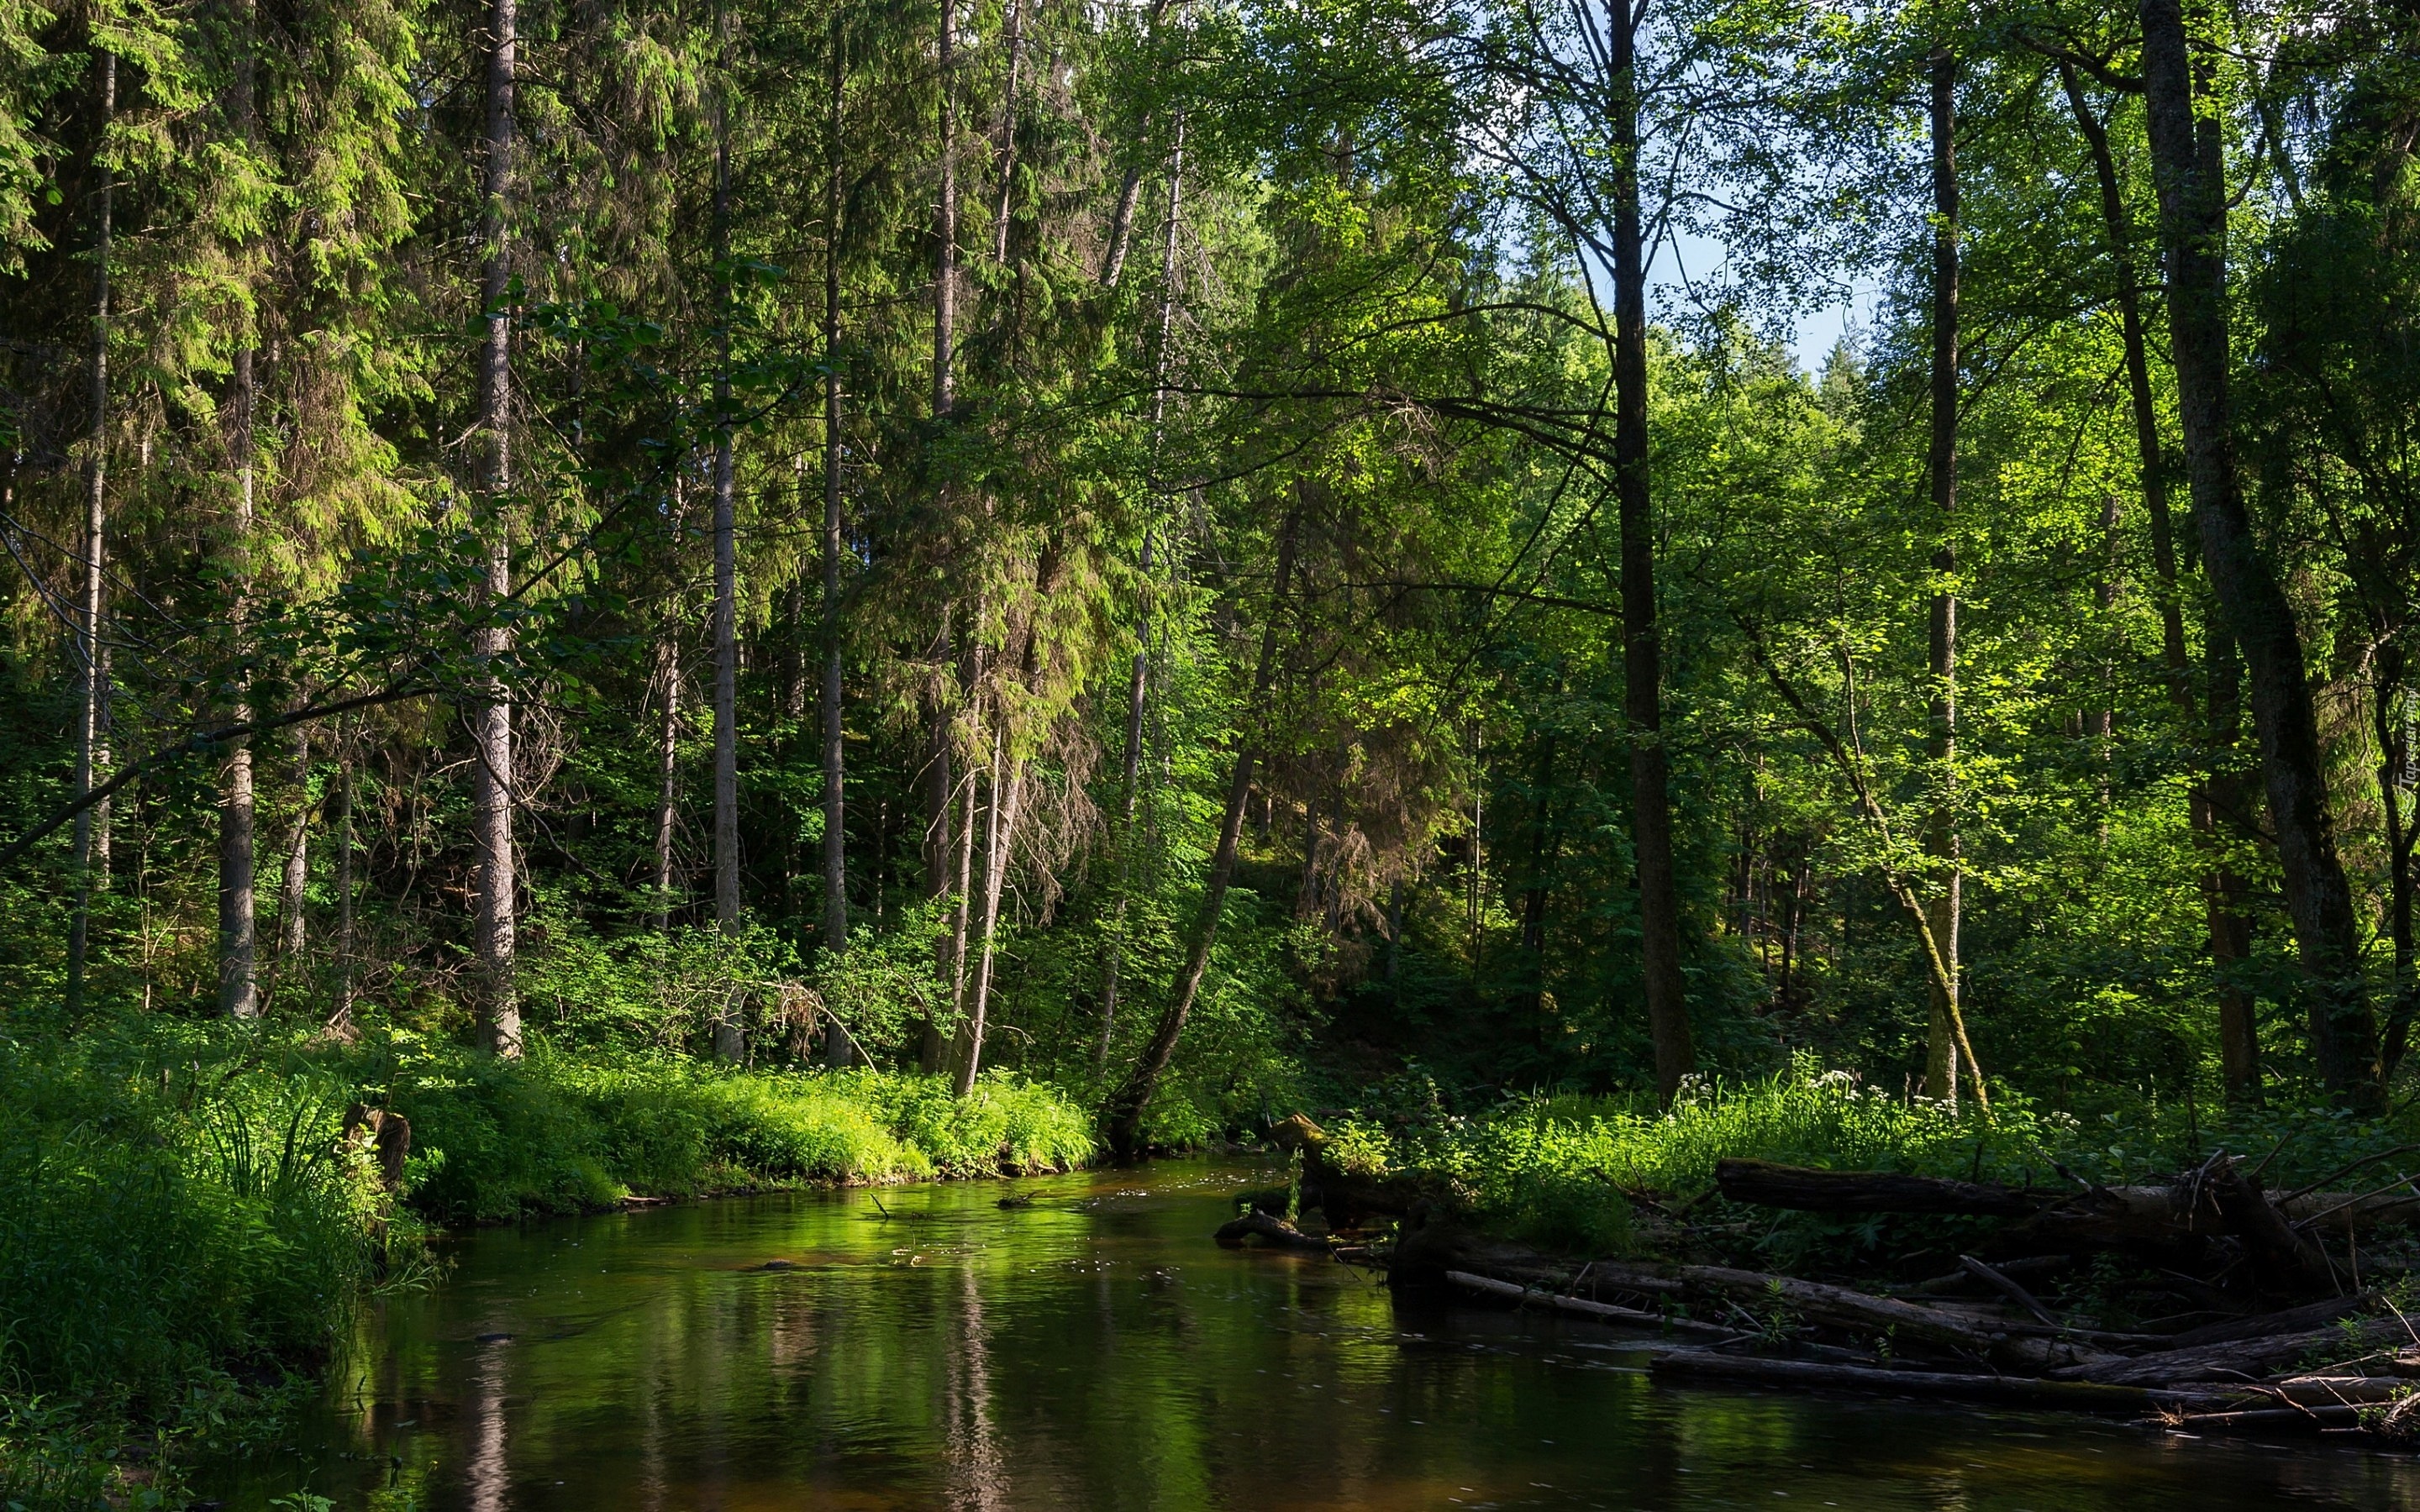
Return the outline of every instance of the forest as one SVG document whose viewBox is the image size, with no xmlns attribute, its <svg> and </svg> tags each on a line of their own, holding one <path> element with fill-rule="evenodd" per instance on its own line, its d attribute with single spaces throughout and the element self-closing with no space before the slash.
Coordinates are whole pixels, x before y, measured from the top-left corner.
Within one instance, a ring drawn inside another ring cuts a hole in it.
<svg viewBox="0 0 2420 1512">
<path fill-rule="evenodd" d="M 2407 0 L 1838 5 L 1809 0 L 0 0 L 0 1386 L 28 1443 L 59 1400 L 156 1422 L 204 1377 L 239 1393 L 325 1357 L 334 1298 L 400 1270 L 393 1232 L 663 1193 L 1060 1166 L 1258 1138 L 1297 1109 L 1568 1232 L 1568 1182 L 1489 1187 L 1521 1158 L 1470 1132 L 1548 1116 L 1622 1138 L 1845 1094 L 1886 1122 L 1863 1158 L 1980 1178 L 1986 1153 L 2107 1179 L 2304 1138 L 2278 1176 L 2411 1134 L 2420 650 L 2420 10 Z M 328 1142 L 383 1109 L 418 1131 L 391 1215 Z M 104 1272 L 152 1311 L 78 1313 Z M 1590 1153 L 1561 1177 L 1627 1185 Z"/>
</svg>

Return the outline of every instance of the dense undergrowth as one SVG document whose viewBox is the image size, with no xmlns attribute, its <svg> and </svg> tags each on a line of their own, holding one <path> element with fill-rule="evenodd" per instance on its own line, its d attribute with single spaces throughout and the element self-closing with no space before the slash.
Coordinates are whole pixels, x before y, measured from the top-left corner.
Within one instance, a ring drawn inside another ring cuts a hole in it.
<svg viewBox="0 0 2420 1512">
<path fill-rule="evenodd" d="M 1837 1216 L 1730 1208 L 1714 1192 L 1716 1163 L 1741 1157 L 1836 1170 L 1883 1170 L 2062 1190 L 2167 1180 L 2222 1149 L 2251 1160 L 2273 1191 L 2321 1181 L 2356 1161 L 2420 1142 L 2420 1120 L 2408 1106 L 2387 1119 L 2361 1120 L 2334 1106 L 2214 1109 L 2149 1095 L 2086 1114 L 2050 1110 L 2004 1090 L 1987 1112 L 1970 1102 L 1957 1111 L 1863 1085 L 1855 1076 L 1804 1061 L 1761 1082 L 1691 1084 L 1668 1112 L 1646 1098 L 1520 1097 L 1476 1116 L 1428 1115 L 1398 1109 L 1344 1118 L 1332 1124 L 1332 1157 L 1366 1169 L 1399 1169 L 1432 1179 L 1492 1229 L 1555 1249 L 1602 1255 L 1634 1253 L 1652 1242 L 1643 1217 L 1682 1214 L 1736 1257 L 1783 1267 L 1812 1265 L 1868 1271 L 1936 1256 L 1973 1221 L 1885 1215 Z"/>
<path fill-rule="evenodd" d="M 97 1496 L 173 1501 L 158 1455 L 129 1457 L 130 1446 L 200 1434 L 222 1440 L 254 1430 L 283 1390 L 327 1363 L 358 1300 L 375 1286 L 411 1285 L 424 1271 L 421 1228 L 600 1206 L 632 1196 L 676 1196 L 822 1182 L 863 1182 L 1072 1167 L 1093 1156 L 1091 1118 L 1052 1088 L 994 1074 L 962 1101 L 939 1079 L 876 1072 L 727 1071 L 667 1053 L 557 1050 L 537 1040 L 519 1065 L 396 1031 L 337 1045 L 281 1030 L 152 1019 L 0 1041 L 0 1506 L 93 1506 Z M 414 1132 L 401 1207 L 387 1199 L 368 1151 L 341 1138 L 347 1107 L 357 1102 L 403 1113 Z"/>
</svg>

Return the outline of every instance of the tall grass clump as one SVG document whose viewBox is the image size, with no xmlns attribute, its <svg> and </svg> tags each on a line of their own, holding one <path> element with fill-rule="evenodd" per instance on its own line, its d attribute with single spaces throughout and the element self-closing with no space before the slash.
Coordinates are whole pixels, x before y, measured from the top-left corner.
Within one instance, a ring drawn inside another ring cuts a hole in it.
<svg viewBox="0 0 2420 1512">
<path fill-rule="evenodd" d="M 131 1411 L 158 1412 L 182 1399 L 196 1382 L 226 1370 L 259 1374 L 322 1359 L 340 1335 L 349 1304 L 376 1260 L 379 1192 L 365 1160 L 339 1141 L 346 1100 L 340 1084 L 305 1069 L 209 1053 L 212 1047 L 95 1032 L 64 1045 L 0 1041 L 0 1386 L 16 1393 L 53 1392 Z"/>
</svg>

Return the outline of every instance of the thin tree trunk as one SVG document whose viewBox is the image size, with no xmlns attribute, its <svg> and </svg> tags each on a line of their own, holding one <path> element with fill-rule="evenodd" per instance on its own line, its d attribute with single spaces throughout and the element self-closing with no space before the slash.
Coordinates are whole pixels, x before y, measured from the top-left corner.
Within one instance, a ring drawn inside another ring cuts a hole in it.
<svg viewBox="0 0 2420 1512">
<path fill-rule="evenodd" d="M 659 790 L 655 831 L 654 906 L 650 925 L 658 934 L 669 933 L 674 886 L 675 840 L 677 822 L 677 747 L 680 724 L 679 707 L 682 679 L 677 641 L 668 629 L 657 645 L 658 676 L 661 693 L 659 736 Z"/>
<path fill-rule="evenodd" d="M 2160 594 L 2163 660 L 2181 731 L 2192 732 L 2201 723 L 2195 702 L 2158 408 L 2151 385 L 2139 280 L 2133 251 L 2130 221 L 2105 127 L 2090 107 L 2075 67 L 2062 63 L 2062 81 L 2074 118 L 2091 151 L 2098 179 L 2104 229 L 2112 251 L 2131 406 L 2136 433 L 2141 481 Z M 2234 902 L 2242 884 L 2215 855 L 2217 840 L 2211 785 L 2222 779 L 2208 763 L 2189 796 L 2189 821 L 2198 844 L 2212 856 L 2201 879 L 2217 1003 L 2225 1081 L 2230 1101 L 2248 1103 L 2260 1100 L 2256 1005 L 2237 969 L 2248 949 L 2248 929 Z"/>
<path fill-rule="evenodd" d="M 1149 596 L 1161 481 L 1156 473 L 1163 444 L 1176 294 L 1176 261 L 1183 193 L 1185 118 L 1180 113 L 1174 119 L 1167 222 L 1164 229 L 1162 278 L 1155 363 L 1155 386 L 1151 416 L 1153 515 L 1147 519 L 1139 563 L 1145 595 L 1130 673 L 1123 760 L 1118 894 L 1105 964 L 1101 1025 L 1095 1057 L 1096 1069 L 1105 1068 L 1114 1030 L 1120 991 L 1125 920 L 1130 907 L 1135 821 L 1149 683 L 1150 642 L 1155 610 Z"/>
<path fill-rule="evenodd" d="M 1635 856 L 1639 898 L 1643 980 L 1660 1096 L 1668 1102 L 1697 1065 L 1680 953 L 1679 912 L 1672 846 L 1668 759 L 1661 720 L 1661 654 L 1654 572 L 1654 525 L 1649 465 L 1647 342 L 1635 12 L 1622 2 L 1609 15 L 1615 225 L 1616 340 L 1616 451 L 1625 715 L 1630 746 Z"/>
<path fill-rule="evenodd" d="M 108 378 L 107 347 L 112 322 L 111 260 L 113 255 L 114 176 L 105 160 L 107 135 L 116 116 L 116 54 L 103 50 L 101 54 L 100 129 L 93 161 L 100 179 L 96 204 L 94 310 L 89 363 L 90 429 L 88 442 L 81 617 L 82 694 L 75 776 L 79 797 L 91 794 L 107 760 L 101 747 L 108 676 L 100 636 L 102 613 L 107 471 Z M 75 896 L 70 933 L 64 998 L 69 1014 L 80 1013 L 85 1003 L 90 933 L 91 894 L 100 887 L 94 861 L 99 821 L 95 808 L 86 808 L 74 820 Z"/>
<path fill-rule="evenodd" d="M 1017 109 L 1025 44 L 1026 11 L 1023 0 L 1011 0 L 1006 20 L 1007 62 L 999 138 L 1000 170 L 994 218 L 993 262 L 1006 266 L 1016 164 Z"/>
<path fill-rule="evenodd" d="M 511 591 L 509 396 L 510 290 L 509 212 L 516 130 L 517 0 L 491 0 L 490 50 L 488 61 L 484 228 L 486 258 L 482 293 L 486 315 L 485 340 L 480 357 L 480 428 L 488 444 L 483 486 L 489 517 L 484 600 L 493 609 Z M 515 974 L 518 885 L 513 833 L 513 723 L 510 699 L 502 678 L 490 671 L 473 715 L 473 845 L 476 867 L 474 1003 L 481 1042 L 499 1057 L 519 1057 L 522 1031 Z M 510 633 L 500 625 L 480 628 L 473 651 L 488 669 L 510 651 Z"/>
<path fill-rule="evenodd" d="M 2315 715 L 2293 612 L 2253 532 L 2237 470 L 2228 389 L 2229 344 L 2226 293 L 2226 208 L 2217 123 L 2195 121 L 2194 82 L 2179 0 L 2141 0 L 2146 100 L 2167 259 L 2171 339 L 2187 465 L 2207 571 L 2244 659 L 2284 889 L 2301 959 L 2311 1043 L 2324 1083 L 2357 1110 L 2377 1111 L 2385 1103 L 2377 1028 L 2362 977 L 2358 921 L 2329 814 Z"/>
<path fill-rule="evenodd" d="M 830 158 L 826 187 L 826 233 L 823 332 L 827 372 L 824 397 L 824 506 L 822 549 L 821 649 L 822 653 L 823 897 L 822 938 L 826 949 L 837 952 L 847 949 L 848 920 L 846 880 L 843 672 L 840 617 L 842 532 L 841 423 L 842 387 L 839 372 L 840 308 L 839 240 L 842 194 L 843 38 L 838 11 L 834 11 L 830 35 L 828 148 Z"/>
<path fill-rule="evenodd" d="M 949 710 L 938 692 L 926 712 L 928 754 L 923 773 L 927 819 L 922 846 L 927 900 L 940 901 L 950 897 L 956 833 L 956 784 L 952 748 Z M 928 1075 L 939 1073 L 946 1062 L 948 1041 L 940 1015 L 929 1015 L 923 1021 L 918 1059 L 920 1072 Z M 932 651 L 937 666 L 947 668 L 953 662 L 950 606 L 943 606 L 940 633 Z M 945 933 L 936 941 L 936 976 L 947 980 L 954 971 L 950 939 Z"/>
<path fill-rule="evenodd" d="M 2256 997 L 2247 983 L 2252 946 L 2247 883 L 2231 866 L 2217 858 L 2203 878 L 2214 984 L 2218 995 L 2223 1078 L 2233 1100 L 2244 1105 L 2258 1105 L 2262 1093 Z M 2230 816 L 2234 828 L 2250 829 L 2256 794 L 2245 774 L 2230 770 L 2241 737 L 2242 666 L 2221 615 L 2212 613 L 2207 635 L 2208 701 L 2205 728 L 2210 772 L 2198 794 L 2206 834 L 2214 851 L 2220 835 L 2218 817 Z"/>
<path fill-rule="evenodd" d="M 1550 797 L 1554 786 L 1558 746 L 1555 735 L 1549 733 L 1542 743 L 1537 777 L 1530 806 L 1530 829 L 1527 884 L 1524 894 L 1521 942 L 1528 974 L 1528 1005 L 1532 1023 L 1544 1033 L 1546 923 L 1549 890 L 1547 873 L 1554 856 L 1555 843 Z"/>
<path fill-rule="evenodd" d="M 1171 997 L 1140 1058 L 1103 1111 L 1109 1147 L 1117 1160 L 1129 1161 L 1141 1154 L 1141 1119 L 1171 1058 L 1204 978 L 1227 892 L 1232 882 L 1243 823 L 1262 747 L 1269 732 L 1252 728 L 1240 735 L 1222 819 L 1205 882 L 1201 906 L 1187 942 L 1187 955 Z M 1278 640 L 1296 552 L 1301 507 L 1298 496 L 1281 529 L 1273 590 L 1250 699 L 1245 703 L 1249 717 L 1263 717 L 1275 671 Z"/>
<path fill-rule="evenodd" d="M 1101 280 L 1103 287 L 1114 289 L 1120 281 L 1129 254 L 1134 214 L 1138 207 L 1144 165 L 1139 162 L 1125 170 L 1112 211 Z M 1146 19 L 1146 34 L 1155 35 L 1168 0 L 1152 0 Z M 1147 114 L 1141 122 L 1145 138 L 1149 133 L 1152 119 Z"/>
<path fill-rule="evenodd" d="M 1011 772 L 1005 717 L 996 731 L 989 781 L 991 800 L 987 807 L 985 870 L 981 905 L 981 950 L 973 985 L 972 1006 L 966 1019 L 954 1088 L 959 1098 L 970 1094 L 979 1072 L 985 1040 L 990 986 L 994 971 L 996 927 L 1026 779 L 1025 763 L 1018 761 Z"/>
<path fill-rule="evenodd" d="M 2413 1016 L 2415 993 L 2412 854 L 2412 817 L 2404 804 L 2411 756 L 2407 726 L 2400 717 L 2405 662 L 2400 647 L 2389 640 L 2377 652 L 2372 714 L 2379 752 L 2378 782 L 2386 830 L 2389 896 L 2387 925 L 2393 947 L 2394 977 L 2381 1056 L 2384 1072 L 2390 1077 L 2400 1059 Z"/>
<path fill-rule="evenodd" d="M 954 408 L 954 339 L 958 274 L 957 224 L 958 216 L 958 149 L 954 78 L 956 41 L 954 9 L 956 0 L 940 0 L 938 54 L 939 183 L 936 224 L 937 257 L 934 300 L 933 412 L 937 420 L 948 416 Z"/>
<path fill-rule="evenodd" d="M 339 764 L 335 830 L 336 856 L 336 963 L 338 970 L 337 1009 L 334 1023 L 349 1023 L 355 992 L 355 789 L 356 776 L 353 740 L 349 733 L 340 733 L 341 752 Z"/>
<path fill-rule="evenodd" d="M 305 909 L 308 872 L 308 837 L 312 805 L 309 793 L 310 748 L 307 734 L 298 736 L 296 752 L 298 791 L 297 807 L 285 859 L 280 892 L 280 958 L 288 963 L 299 962 L 306 944 L 307 927 Z"/>
<path fill-rule="evenodd" d="M 250 1018 L 257 1015 L 255 866 L 256 810 L 252 755 L 248 739 L 232 745 L 223 771 L 218 841 L 218 1007 L 226 1017 Z M 229 393 L 230 450 L 237 476 L 235 517 L 226 548 L 230 582 L 235 584 L 230 609 L 235 655 L 247 654 L 248 558 L 256 514 L 256 346 L 248 339 L 234 354 Z M 255 26 L 257 9 L 252 0 L 236 0 L 236 54 L 230 111 L 237 135 L 249 146 L 255 131 Z M 225 711 L 230 725 L 250 723 L 249 699 L 239 696 Z"/>
<path fill-rule="evenodd" d="M 1930 475 L 1940 541 L 1931 563 L 1940 580 L 1930 605 L 1928 680 L 1931 690 L 1928 750 L 1936 797 L 1926 836 L 1927 851 L 1939 868 L 1940 883 L 1927 903 L 1931 932 L 1945 969 L 1931 983 L 1925 1077 L 1927 1096 L 1954 1107 L 1959 1098 L 1959 1043 L 1962 1037 L 1959 949 L 1962 899 L 1961 843 L 1955 817 L 1956 696 L 1958 601 L 1952 585 L 1957 561 L 1952 532 L 1956 506 L 1960 342 L 1959 322 L 1959 212 L 1954 145 L 1955 61 L 1946 49 L 1935 49 L 1931 60 L 1931 124 L 1934 204 Z"/>
<path fill-rule="evenodd" d="M 737 671 L 735 439 L 730 380 L 729 193 L 730 162 L 728 99 L 718 103 L 714 208 L 718 296 L 718 363 L 715 380 L 717 428 L 714 460 L 714 518 L 715 595 L 713 610 L 715 725 L 713 805 L 716 917 L 720 933 L 728 940 L 740 933 L 740 870 L 737 788 Z M 726 1064 L 740 1061 L 744 1052 L 737 989 L 728 989 L 714 1017 L 714 1057 Z"/>
</svg>

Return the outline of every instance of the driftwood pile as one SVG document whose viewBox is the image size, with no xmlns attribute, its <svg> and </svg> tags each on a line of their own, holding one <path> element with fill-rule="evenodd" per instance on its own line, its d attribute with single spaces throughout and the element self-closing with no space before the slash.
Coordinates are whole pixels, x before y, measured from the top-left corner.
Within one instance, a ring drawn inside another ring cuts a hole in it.
<svg viewBox="0 0 2420 1512">
<path fill-rule="evenodd" d="M 2170 1425 L 2207 1429 L 2310 1427 L 2420 1436 L 2420 1315 L 2407 1322 L 2379 1286 L 2405 1261 L 2379 1252 L 2380 1228 L 2420 1224 L 2420 1193 L 2409 1179 L 2371 1189 L 2265 1192 L 2252 1170 L 2222 1153 L 2166 1185 L 2034 1189 L 1874 1172 L 1823 1172 L 1744 1160 L 1721 1163 L 1716 1186 L 1731 1204 L 1835 1214 L 1935 1214 L 1993 1219 L 1948 1274 L 1885 1292 L 1714 1264 L 1593 1261 L 1576 1270 L 1481 1240 L 1421 1211 L 1405 1218 L 1389 1275 L 1397 1287 L 1430 1285 L 1664 1332 L 1687 1344 L 1652 1356 L 1656 1375 L 1795 1387 L 1843 1388 L 2151 1415 Z M 2194 1309 L 2133 1331 L 2114 1331 L 2044 1303 L 2053 1282 L 2112 1253 Z"/>
</svg>

